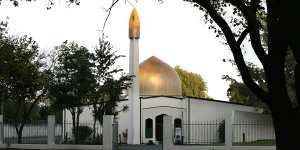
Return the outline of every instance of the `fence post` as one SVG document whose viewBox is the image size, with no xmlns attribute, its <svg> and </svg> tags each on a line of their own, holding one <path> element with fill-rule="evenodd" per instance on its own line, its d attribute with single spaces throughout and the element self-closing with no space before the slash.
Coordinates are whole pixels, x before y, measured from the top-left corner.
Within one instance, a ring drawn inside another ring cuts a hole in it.
<svg viewBox="0 0 300 150">
<path fill-rule="evenodd" d="M 0 144 L 4 144 L 4 128 L 3 115 L 0 115 Z"/>
<path fill-rule="evenodd" d="M 231 115 L 226 118 L 225 121 L 225 144 L 226 150 L 230 150 L 232 149 L 233 133 L 233 127 L 234 115 L 234 111 L 232 111 Z"/>
<path fill-rule="evenodd" d="M 53 115 L 49 115 L 48 118 L 48 122 L 47 137 L 48 137 L 47 141 L 48 145 L 54 145 L 55 143 L 55 116 Z"/>
<path fill-rule="evenodd" d="M 103 149 L 106 150 L 112 150 L 113 148 L 113 139 L 112 135 L 113 131 L 112 127 L 113 123 L 113 116 L 111 115 L 104 115 L 103 118 L 103 137 L 102 135 L 103 143 Z"/>
<path fill-rule="evenodd" d="M 164 115 L 163 118 L 163 150 L 168 150 L 172 149 L 173 143 L 172 138 L 173 140 L 172 135 L 172 129 L 173 131 L 172 122 L 172 117 L 170 116 Z"/>
</svg>

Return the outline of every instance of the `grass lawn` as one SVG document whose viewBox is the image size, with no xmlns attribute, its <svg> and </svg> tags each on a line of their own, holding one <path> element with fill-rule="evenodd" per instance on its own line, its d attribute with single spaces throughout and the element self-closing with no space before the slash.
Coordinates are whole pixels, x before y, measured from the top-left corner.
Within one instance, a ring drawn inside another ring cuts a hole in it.
<svg viewBox="0 0 300 150">
<path fill-rule="evenodd" d="M 202 146 L 225 146 L 225 143 L 212 143 L 210 144 L 182 144 L 185 145 L 189 145 Z M 180 145 L 180 144 L 179 143 L 179 145 Z"/>
<path fill-rule="evenodd" d="M 239 142 L 233 143 L 233 146 L 275 146 L 276 144 L 275 140 L 273 139 L 266 139 L 264 140 L 259 140 L 248 142 L 246 142 L 242 143 L 244 142 Z"/>
</svg>

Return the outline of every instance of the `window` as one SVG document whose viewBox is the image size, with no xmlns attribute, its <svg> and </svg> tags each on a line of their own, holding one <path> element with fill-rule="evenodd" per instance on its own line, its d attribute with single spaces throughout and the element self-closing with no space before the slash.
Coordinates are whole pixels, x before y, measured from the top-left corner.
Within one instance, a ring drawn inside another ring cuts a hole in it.
<svg viewBox="0 0 300 150">
<path fill-rule="evenodd" d="M 145 137 L 148 138 L 153 138 L 153 120 L 149 118 L 145 120 L 147 121 L 146 122 L 145 125 L 146 123 L 145 132 Z"/>
<path fill-rule="evenodd" d="M 182 122 L 181 124 L 181 119 L 177 118 L 174 120 L 174 128 L 181 128 L 182 124 L 181 126 Z"/>
</svg>

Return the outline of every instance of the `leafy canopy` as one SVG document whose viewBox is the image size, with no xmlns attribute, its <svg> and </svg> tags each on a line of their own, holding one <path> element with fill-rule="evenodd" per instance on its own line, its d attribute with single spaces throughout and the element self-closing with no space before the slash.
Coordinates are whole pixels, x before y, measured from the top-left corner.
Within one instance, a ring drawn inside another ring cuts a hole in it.
<svg viewBox="0 0 300 150">
<path fill-rule="evenodd" d="M 207 89 L 206 82 L 205 82 L 200 74 L 192 73 L 194 72 L 189 72 L 183 69 L 176 65 L 175 70 L 178 74 L 181 80 L 182 86 L 182 92 L 183 96 L 187 96 L 203 98 L 207 98 L 209 97 L 207 94 Z"/>
</svg>

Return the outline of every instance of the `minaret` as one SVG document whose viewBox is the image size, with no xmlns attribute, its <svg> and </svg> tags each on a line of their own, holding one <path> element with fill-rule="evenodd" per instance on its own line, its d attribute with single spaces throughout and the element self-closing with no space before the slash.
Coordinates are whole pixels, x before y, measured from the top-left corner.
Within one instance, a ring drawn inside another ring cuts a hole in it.
<svg viewBox="0 0 300 150">
<path fill-rule="evenodd" d="M 130 41 L 129 68 L 129 74 L 134 76 L 132 84 L 128 91 L 129 107 L 129 120 L 128 139 L 128 144 L 140 144 L 140 109 L 139 88 L 139 44 L 140 30 L 140 26 L 139 17 L 135 8 L 132 11 L 129 22 L 129 37 Z"/>
</svg>

